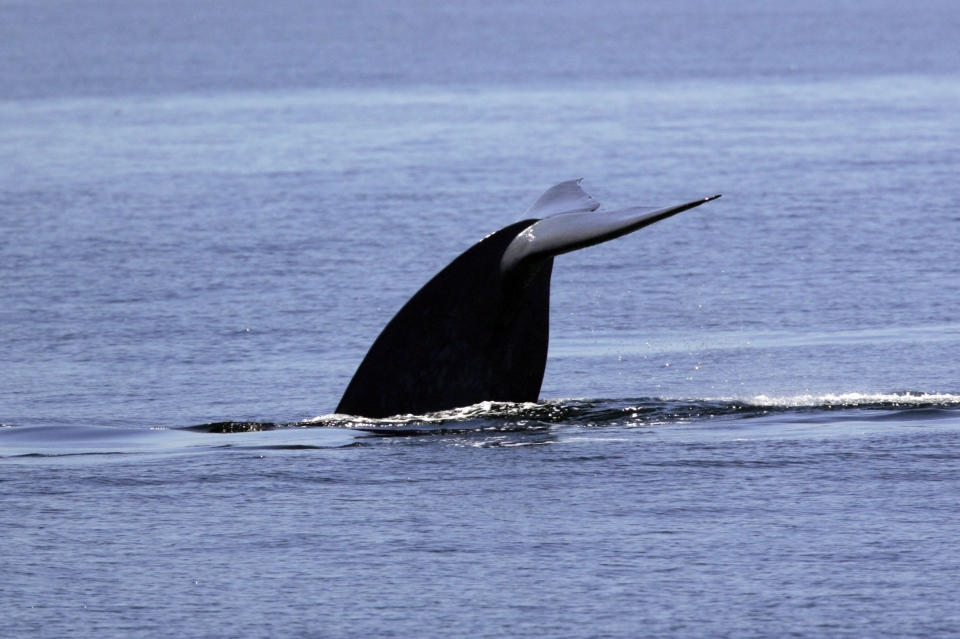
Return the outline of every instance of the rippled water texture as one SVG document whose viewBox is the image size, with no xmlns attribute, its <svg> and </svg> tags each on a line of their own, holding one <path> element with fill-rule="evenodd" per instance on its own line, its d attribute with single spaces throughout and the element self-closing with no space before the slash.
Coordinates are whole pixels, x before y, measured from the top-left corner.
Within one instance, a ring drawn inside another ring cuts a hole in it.
<svg viewBox="0 0 960 639">
<path fill-rule="evenodd" d="M 0 265 L 0 620 L 10 636 L 479 637 L 957 637 L 960 440 L 960 326 L 955 313 L 960 292 L 959 14 L 952 3 L 618 3 L 342 3 L 22 2 L 0 2 Z M 430 277 L 479 238 L 518 219 L 547 186 L 576 177 L 606 206 L 669 205 L 720 192 L 723 198 L 613 242 L 558 257 L 553 273 L 550 356 L 538 404 L 487 403 L 438 414 L 367 420 L 331 414 L 359 361 L 391 315 Z"/>
</svg>

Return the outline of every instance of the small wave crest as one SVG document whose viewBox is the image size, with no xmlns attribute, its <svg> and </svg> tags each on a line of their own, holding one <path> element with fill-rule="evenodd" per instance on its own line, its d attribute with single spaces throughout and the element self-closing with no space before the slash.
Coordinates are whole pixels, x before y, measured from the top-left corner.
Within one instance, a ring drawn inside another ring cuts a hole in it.
<svg viewBox="0 0 960 639">
<path fill-rule="evenodd" d="M 908 423 L 913 427 L 936 423 L 942 426 L 960 427 L 960 394 L 909 392 L 865 393 L 853 392 L 775 396 L 761 395 L 738 398 L 705 398 L 561 399 L 532 403 L 487 402 L 423 415 L 402 415 L 380 419 L 331 414 L 289 423 L 226 421 L 172 429 L 139 429 L 35 426 L 21 427 L 4 424 L 0 431 L 0 457 L 38 453 L 61 455 L 70 454 L 185 449 L 216 446 L 293 447 L 335 447 L 357 444 L 364 433 L 382 437 L 470 434 L 492 435 L 521 434 L 526 444 L 532 441 L 524 434 L 551 432 L 558 428 L 639 428 L 647 430 L 670 425 L 735 428 L 752 428 L 758 425 L 772 433 L 797 424 L 884 423 Z M 196 439 L 200 433 L 228 433 L 230 441 Z M 322 429 L 324 433 L 305 433 L 304 429 Z M 516 442 L 512 435 L 503 442 Z"/>
<path fill-rule="evenodd" d="M 744 401 L 754 406 L 789 408 L 831 408 L 876 407 L 889 408 L 942 406 L 946 407 L 960 406 L 960 395 L 941 393 L 927 393 L 915 391 L 903 391 L 894 393 L 863 393 L 855 392 L 841 393 L 807 394 L 792 396 L 778 396 L 758 395 Z"/>
<path fill-rule="evenodd" d="M 338 414 L 323 415 L 296 424 L 302 426 L 321 426 L 357 429 L 381 435 L 411 435 L 445 433 L 484 430 L 509 431 L 542 429 L 558 421 L 562 421 L 567 411 L 562 404 L 550 403 L 519 403 L 486 401 L 473 405 L 419 415 L 409 414 L 380 418 L 369 418 Z"/>
<path fill-rule="evenodd" d="M 586 427 L 611 426 L 637 426 L 644 427 L 722 418 L 739 419 L 800 412 L 806 415 L 819 412 L 835 415 L 842 410 L 855 410 L 869 418 L 875 417 L 880 411 L 916 414 L 923 410 L 942 410 L 953 414 L 960 409 L 960 395 L 905 391 L 892 393 L 868 393 L 852 392 L 788 395 L 759 395 L 740 397 L 703 398 L 555 399 L 537 403 L 483 402 L 469 406 L 419 415 L 408 414 L 381 418 L 369 418 L 332 413 L 289 423 L 226 421 L 187 427 L 186 430 L 220 433 L 237 433 L 288 428 L 343 428 L 369 432 L 378 435 L 408 436 L 486 431 L 512 432 L 546 429 L 558 424 Z"/>
<path fill-rule="evenodd" d="M 839 410 L 882 411 L 917 411 L 925 409 L 943 409 L 952 412 L 960 409 L 960 395 L 905 391 L 885 394 L 851 392 L 843 393 L 805 394 L 790 396 L 759 395 L 742 397 L 672 399 L 666 398 L 600 399 L 572 399 L 550 400 L 539 403 L 484 402 L 465 407 L 421 415 L 401 415 L 379 419 L 365 418 L 336 414 L 323 415 L 295 424 L 299 426 L 325 426 L 357 429 L 383 435 L 410 435 L 459 432 L 480 430 L 501 431 L 542 429 L 558 424 L 587 427 L 608 426 L 652 426 L 721 418 L 742 419 L 801 411 L 806 414 L 813 412 L 835 413 Z"/>
</svg>

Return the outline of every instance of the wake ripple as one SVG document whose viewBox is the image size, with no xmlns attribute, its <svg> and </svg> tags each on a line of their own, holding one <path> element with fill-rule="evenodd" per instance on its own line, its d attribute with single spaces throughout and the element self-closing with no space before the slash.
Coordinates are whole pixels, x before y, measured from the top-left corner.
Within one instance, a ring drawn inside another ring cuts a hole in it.
<svg viewBox="0 0 960 639">
<path fill-rule="evenodd" d="M 423 415 L 402 415 L 380 420 L 333 414 L 295 422 L 222 421 L 181 428 L 144 429 L 105 427 L 41 426 L 19 427 L 4 423 L 0 430 L 0 457 L 35 455 L 51 456 L 120 453 L 168 452 L 220 448 L 242 449 L 303 448 L 324 448 L 363 445 L 364 438 L 432 436 L 450 434 L 494 435 L 516 433 L 527 443 L 558 428 L 652 428 L 674 426 L 730 431 L 757 429 L 774 437 L 798 427 L 873 423 L 880 429 L 934 425 L 960 428 L 960 395 L 901 392 L 886 394 L 847 393 L 775 397 L 670 399 L 656 398 L 611 399 L 566 399 L 532 403 L 485 402 L 462 408 Z"/>
<path fill-rule="evenodd" d="M 960 395 L 906 391 L 884 394 L 844 393 L 815 395 L 779 396 L 759 395 L 745 398 L 667 399 L 659 398 L 550 400 L 538 403 L 483 402 L 461 408 L 420 415 L 401 415 L 376 419 L 337 414 L 329 414 L 302 421 L 281 423 L 265 422 L 225 421 L 187 427 L 183 430 L 213 433 L 240 433 L 295 427 L 317 427 L 353 429 L 386 436 L 408 436 L 483 431 L 507 432 L 545 429 L 557 424 L 591 427 L 604 426 L 648 426 L 716 419 L 745 419 L 782 414 L 822 415 L 824 421 L 836 420 L 838 411 L 854 411 L 859 419 L 927 419 L 960 414 Z"/>
<path fill-rule="evenodd" d="M 326 415 L 284 426 L 350 428 L 385 436 L 404 436 L 458 433 L 470 431 L 491 431 L 504 432 L 545 429 L 557 424 L 586 427 L 619 426 L 652 426 L 722 419 L 733 420 L 782 415 L 804 416 L 804 421 L 835 421 L 855 418 L 859 420 L 926 420 L 947 417 L 960 418 L 960 395 L 925 393 L 909 391 L 887 394 L 850 393 L 775 397 L 760 395 L 748 398 L 686 399 L 640 398 L 631 399 L 553 400 L 537 403 L 483 402 L 472 406 L 422 415 L 403 415 L 380 419 L 361 418 L 335 414 Z"/>
</svg>

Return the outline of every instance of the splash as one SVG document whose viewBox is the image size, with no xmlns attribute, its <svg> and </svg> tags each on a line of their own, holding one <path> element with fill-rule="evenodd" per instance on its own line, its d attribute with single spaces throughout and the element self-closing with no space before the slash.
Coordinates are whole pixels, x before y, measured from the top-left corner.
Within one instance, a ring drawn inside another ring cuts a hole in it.
<svg viewBox="0 0 960 639">
<path fill-rule="evenodd" d="M 368 418 L 332 413 L 296 422 L 280 423 L 227 421 L 190 427 L 186 429 L 212 433 L 232 433 L 295 428 L 342 428 L 382 435 L 403 436 L 473 432 L 509 432 L 543 430 L 559 425 L 583 427 L 625 426 L 630 427 L 646 427 L 721 419 L 744 419 L 796 412 L 834 414 L 842 409 L 875 413 L 879 411 L 913 411 L 932 408 L 953 412 L 960 408 L 960 395 L 906 391 L 894 393 L 867 393 L 853 392 L 775 396 L 762 394 L 748 397 L 696 398 L 677 399 L 648 397 L 617 399 L 553 399 L 537 403 L 483 402 L 464 407 L 420 415 L 400 415 L 383 418 Z"/>
<path fill-rule="evenodd" d="M 361 424 L 378 425 L 400 425 L 414 423 L 438 423 L 465 420 L 477 418 L 508 417 L 521 415 L 529 411 L 543 408 L 545 404 L 484 401 L 473 405 L 419 415 L 411 414 L 398 415 L 384 418 L 368 418 L 334 413 L 320 416 L 301 422 L 302 425 L 321 423 L 325 425 L 332 425 L 339 422 L 345 426 L 356 426 Z"/>
<path fill-rule="evenodd" d="M 582 427 L 622 426 L 643 427 L 717 420 L 739 420 L 794 412 L 835 414 L 839 410 L 865 411 L 871 413 L 936 408 L 954 411 L 960 407 L 960 395 L 952 394 L 912 392 L 884 393 L 866 393 L 851 392 L 782 396 L 760 395 L 736 398 L 700 398 L 560 399 L 534 403 L 482 402 L 471 406 L 423 415 L 403 415 L 380 419 L 360 418 L 336 414 L 324 415 L 302 422 L 297 425 L 351 428 L 383 435 L 411 435 L 466 432 L 471 431 L 512 431 L 544 429 L 559 425 Z"/>
<path fill-rule="evenodd" d="M 960 405 L 960 395 L 906 391 L 894 393 L 861 393 L 855 392 L 843 393 L 805 394 L 793 396 L 778 396 L 758 395 L 741 401 L 752 406 L 763 407 L 790 408 L 885 407 L 890 408 L 927 406 L 936 405 L 945 406 Z"/>
<path fill-rule="evenodd" d="M 549 423 L 560 420 L 564 408 L 552 403 L 519 403 L 487 401 L 468 406 L 420 415 L 407 414 L 381 418 L 369 418 L 338 414 L 323 415 L 299 423 L 300 426 L 318 426 L 348 428 L 366 431 L 374 434 L 406 436 L 425 434 L 446 434 L 470 431 L 498 431 L 502 432 L 535 430 L 547 428 Z"/>
</svg>

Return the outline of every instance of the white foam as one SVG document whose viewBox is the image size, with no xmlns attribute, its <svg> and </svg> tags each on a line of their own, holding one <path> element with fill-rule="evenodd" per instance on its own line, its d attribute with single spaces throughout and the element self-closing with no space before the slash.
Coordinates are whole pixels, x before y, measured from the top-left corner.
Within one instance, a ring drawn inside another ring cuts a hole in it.
<svg viewBox="0 0 960 639">
<path fill-rule="evenodd" d="M 935 393 L 866 393 L 851 392 L 843 393 L 807 394 L 791 396 L 779 396 L 757 395 L 753 397 L 736 398 L 751 405 L 765 407 L 790 407 L 853 406 L 875 404 L 903 405 L 938 404 L 960 404 L 960 395 Z"/>
<path fill-rule="evenodd" d="M 396 415 L 385 418 L 372 418 L 340 414 L 336 413 L 318 416 L 314 418 L 300 422 L 304 425 L 319 423 L 330 425 L 343 425 L 349 427 L 360 427 L 372 425 L 394 425 L 412 423 L 428 423 L 466 420 L 477 417 L 507 417 L 520 414 L 528 410 L 542 408 L 541 404 L 528 402 L 520 403 L 485 401 L 473 405 L 419 415 L 411 414 Z"/>
</svg>

